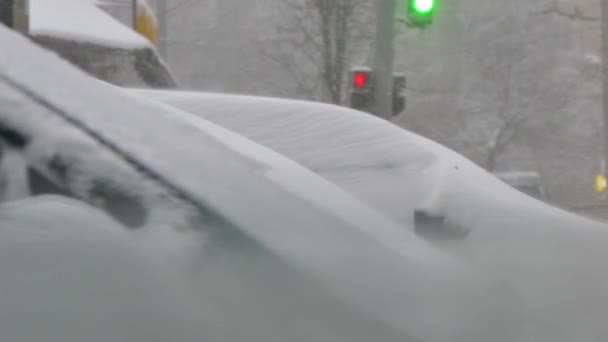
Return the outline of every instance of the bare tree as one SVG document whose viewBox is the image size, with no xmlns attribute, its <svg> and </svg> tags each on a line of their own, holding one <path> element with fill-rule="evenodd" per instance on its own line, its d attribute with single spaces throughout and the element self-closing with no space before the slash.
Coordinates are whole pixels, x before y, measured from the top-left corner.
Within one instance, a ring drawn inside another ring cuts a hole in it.
<svg viewBox="0 0 608 342">
<path fill-rule="evenodd" d="M 326 101 L 337 104 L 342 103 L 345 92 L 344 85 L 348 69 L 361 54 L 356 52 L 364 50 L 365 45 L 371 43 L 371 26 L 369 1 L 365 0 L 283 0 L 279 6 L 280 22 L 277 27 L 276 38 L 271 48 L 266 48 L 265 54 L 284 68 L 297 87 L 300 93 L 306 98 Z"/>
<path fill-rule="evenodd" d="M 534 11 L 529 14 L 534 15 L 555 15 L 560 17 L 564 17 L 569 19 L 579 21 L 600 22 L 601 18 L 598 16 L 590 15 L 584 12 L 580 7 L 575 5 L 570 11 L 563 9 L 557 1 L 555 1 L 546 8 L 538 11 Z"/>
<path fill-rule="evenodd" d="M 518 132 L 525 122 L 526 117 L 514 110 L 514 106 L 511 76 L 513 72 L 513 65 L 509 64 L 505 66 L 501 76 L 501 79 L 497 85 L 498 92 L 497 96 L 498 104 L 496 111 L 496 117 L 498 120 L 498 124 L 488 139 L 487 152 L 485 159 L 484 166 L 488 171 L 496 171 L 498 161 L 501 155 L 515 138 Z"/>
<path fill-rule="evenodd" d="M 481 114 L 487 118 L 482 120 L 479 135 L 482 140 L 480 146 L 483 152 L 481 163 L 488 171 L 492 172 L 496 171 L 507 150 L 514 143 L 530 119 L 530 113 L 538 99 L 535 91 L 531 91 L 529 80 L 525 72 L 526 66 L 530 61 L 527 54 L 528 41 L 526 35 L 524 22 L 525 18 L 515 3 L 504 3 L 504 10 L 505 16 L 494 20 L 492 25 L 495 38 L 489 40 L 486 32 L 475 37 L 482 48 L 477 51 L 474 56 L 476 68 L 479 72 L 475 85 L 475 92 L 483 97 L 476 99 L 485 105 Z"/>
</svg>

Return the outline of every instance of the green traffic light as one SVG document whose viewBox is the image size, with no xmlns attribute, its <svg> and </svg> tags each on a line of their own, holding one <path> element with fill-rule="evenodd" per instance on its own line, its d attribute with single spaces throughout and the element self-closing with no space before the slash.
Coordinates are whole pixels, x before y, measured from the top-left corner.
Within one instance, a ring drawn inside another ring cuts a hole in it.
<svg viewBox="0 0 608 342">
<path fill-rule="evenodd" d="M 413 2 L 412 6 L 414 10 L 420 14 L 428 14 L 433 11 L 435 3 L 435 0 L 412 0 Z"/>
</svg>

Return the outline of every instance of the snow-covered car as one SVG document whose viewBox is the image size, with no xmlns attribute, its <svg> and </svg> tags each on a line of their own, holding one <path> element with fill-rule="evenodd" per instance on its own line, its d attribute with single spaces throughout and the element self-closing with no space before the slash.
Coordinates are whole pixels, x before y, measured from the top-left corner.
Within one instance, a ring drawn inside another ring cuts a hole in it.
<svg viewBox="0 0 608 342">
<path fill-rule="evenodd" d="M 515 207 L 549 217 L 558 211 L 514 192 L 498 179 L 514 187 L 535 186 L 533 176 L 526 173 L 491 175 L 460 155 L 434 142 L 370 115 L 346 108 L 319 103 L 248 96 L 179 91 L 124 89 L 128 92 L 144 95 L 188 112 L 239 133 L 294 160 L 361 199 L 406 227 L 415 227 L 417 211 L 440 217 L 466 230 L 476 230 L 484 218 L 495 216 L 496 212 L 488 209 Z"/>
<path fill-rule="evenodd" d="M 167 268 L 158 266 L 167 262 L 166 254 L 134 242 L 130 232 L 103 212 L 72 199 L 51 195 L 46 195 L 0 203 L 0 339 L 4 341 L 24 342 L 37 341 L 68 342 L 85 341 L 96 342 L 121 341 L 195 341 L 196 327 L 201 324 L 188 319 L 195 313 L 184 282 L 171 275 Z"/>
<path fill-rule="evenodd" d="M 15 220 L 0 221 L 2 245 L 15 245 L 2 251 L 0 262 L 0 317 L 16 317 L 0 320 L 0 339 L 14 341 L 201 341 L 400 341 L 412 338 L 431 341 L 476 341 L 502 328 L 491 319 L 507 307 L 495 305 L 501 296 L 492 294 L 493 284 L 473 268 L 439 250 L 320 177 L 283 156 L 212 123 L 138 95 L 125 94 L 122 90 L 87 76 L 53 54 L 0 27 L 0 40 L 6 49 L 0 56 L 0 139 L 3 151 L 2 174 L 7 188 L 13 188 L 2 208 Z M 58 205 L 37 202 L 38 196 L 62 197 L 69 205 Z M 121 258 L 134 258 L 133 264 L 117 265 Z M 141 288 L 141 296 L 130 296 L 136 287 Z M 87 259 L 88 243 L 96 245 Z M 41 234 L 38 240 L 28 240 L 30 234 Z M 90 231 L 99 236 L 86 241 Z M 84 225 L 81 240 L 77 225 Z M 101 277 L 117 286 L 104 285 Z M 127 252 L 130 244 L 134 249 L 132 257 Z M 13 202 L 21 195 L 26 202 Z M 159 300 L 146 300 L 153 293 Z M 124 281 L 125 293 L 118 293 Z M 156 284 L 154 277 L 165 279 Z M 142 267 L 142 275 L 133 270 Z M 98 280 L 99 286 L 88 286 Z"/>
<path fill-rule="evenodd" d="M 401 224 L 403 230 L 414 230 L 451 254 L 479 267 L 487 275 L 508 285 L 516 310 L 510 313 L 526 321 L 512 340 L 527 339 L 541 341 L 583 339 L 591 341 L 594 336 L 607 336 L 601 312 L 608 303 L 600 299 L 608 284 L 604 269 L 608 243 L 608 229 L 605 225 L 567 212 L 534 199 L 504 183 L 462 156 L 434 142 L 369 115 L 342 107 L 298 101 L 245 96 L 150 90 L 125 90 L 150 97 L 216 123 L 264 145 L 294 160 L 341 187 Z"/>
<path fill-rule="evenodd" d="M 420 158 L 441 175 L 461 175 L 453 187 L 443 186 L 439 197 L 458 221 L 474 223 L 467 238 L 436 246 L 359 201 L 347 192 L 291 160 L 218 125 L 139 94 L 133 94 L 91 78 L 65 62 L 6 29 L 0 28 L 0 41 L 6 49 L 0 56 L 0 138 L 3 148 L 2 166 L 7 188 L 14 188 L 6 197 L 27 196 L 25 202 L 5 202 L 0 208 L 2 249 L 0 261 L 0 338 L 9 341 L 201 341 L 438 341 L 598 341 L 608 335 L 604 321 L 608 313 L 608 279 L 602 262 L 608 258 L 606 227 L 533 201 L 429 141 L 411 134 L 411 151 L 427 146 Z M 61 196 L 62 204 L 53 199 L 37 197 L 48 192 Z M 487 191 L 470 190 L 471 184 L 485 184 Z M 270 100 L 271 107 L 283 107 Z"/>
<path fill-rule="evenodd" d="M 531 171 L 512 171 L 510 172 L 495 172 L 493 173 L 497 178 L 516 189 L 532 197 L 545 202 L 551 202 L 544 186 L 541 175 L 537 172 Z"/>
<path fill-rule="evenodd" d="M 111 16 L 103 10 L 105 2 L 94 0 L 30 0 L 30 35 L 35 42 L 55 52 L 81 69 L 95 77 L 117 85 L 140 87 L 171 88 L 176 86 L 176 82 L 167 65 L 159 56 L 155 47 L 145 38 Z M 130 1 L 122 3 L 129 10 Z"/>
</svg>

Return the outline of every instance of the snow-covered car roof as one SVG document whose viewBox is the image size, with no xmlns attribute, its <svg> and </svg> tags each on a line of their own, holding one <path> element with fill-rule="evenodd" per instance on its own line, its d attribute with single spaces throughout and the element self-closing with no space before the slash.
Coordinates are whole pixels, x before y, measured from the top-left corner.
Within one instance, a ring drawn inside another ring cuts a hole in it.
<svg viewBox="0 0 608 342">
<path fill-rule="evenodd" d="M 552 208 L 515 191 L 462 156 L 437 143 L 370 115 L 346 108 L 319 103 L 248 96 L 180 91 L 146 90 L 125 90 L 145 95 L 194 114 L 241 134 L 294 160 L 345 189 L 407 227 L 413 227 L 413 211 L 420 209 L 447 216 L 458 223 L 474 229 L 481 215 L 493 215 L 492 211 L 476 210 L 482 208 L 498 205 L 486 198 L 494 199 L 505 206 L 530 207 L 539 212 L 559 214 L 557 209 Z M 475 209 L 466 206 L 475 202 Z M 563 211 L 562 216 L 571 216 Z"/>
<path fill-rule="evenodd" d="M 167 105 L 135 95 L 128 95 L 115 87 L 91 78 L 16 34 L 0 27 L 0 40 L 7 49 L 0 57 L 0 119 L 2 138 L 25 157 L 30 165 L 80 198 L 95 206 L 93 190 L 97 181 L 110 182 L 110 187 L 122 187 L 133 193 L 176 204 L 175 210 L 185 207 L 197 212 L 204 250 L 211 251 L 205 272 L 230 274 L 231 282 L 217 284 L 216 291 L 235 288 L 227 300 L 237 293 L 255 293 L 267 287 L 274 289 L 264 301 L 279 298 L 273 314 L 259 321 L 250 315 L 262 305 L 246 294 L 242 305 L 233 306 L 209 297 L 207 305 L 223 312 L 218 316 L 208 312 L 212 323 L 220 317 L 247 314 L 252 319 L 234 327 L 211 325 L 216 331 L 230 328 L 222 339 L 227 341 L 253 326 L 260 334 L 270 331 L 294 293 L 310 291 L 316 294 L 309 300 L 319 303 L 320 298 L 332 298 L 330 308 L 341 308 L 339 318 L 350 322 L 348 330 L 316 315 L 309 316 L 309 325 L 325 327 L 317 333 L 352 334 L 352 340 L 365 337 L 363 331 L 371 327 L 356 322 L 379 322 L 379 331 L 392 332 L 388 337 L 377 336 L 377 340 L 394 340 L 395 334 L 426 337 L 446 336 L 471 329 L 471 317 L 482 319 L 487 311 L 482 305 L 468 310 L 468 314 L 455 319 L 445 307 L 463 307 L 473 295 L 477 297 L 475 272 L 355 199 L 342 190 L 292 161 L 225 129 Z M 299 281 L 292 284 L 283 276 L 272 287 L 264 281 L 264 266 L 280 274 L 297 274 L 307 286 L 300 291 L 293 292 Z M 234 268 L 235 254 L 264 261 L 251 272 L 241 266 Z M 309 340 L 295 328 L 276 331 L 277 340 Z M 445 321 L 443 329 L 438 332 L 429 321 Z M 487 326 L 475 324 L 475 331 L 485 330 Z M 310 313 L 319 312 L 315 307 L 301 310 Z M 201 282 L 201 289 L 211 282 Z"/>
<path fill-rule="evenodd" d="M 503 317 L 505 326 L 519 322 L 530 328 L 517 331 L 507 328 L 505 332 L 514 340 L 565 341 L 605 336 L 608 332 L 602 322 L 608 303 L 603 293 L 608 290 L 608 276 L 604 275 L 604 261 L 608 256 L 608 229 L 605 225 L 567 212 L 534 199 L 510 187 L 462 156 L 434 142 L 369 115 L 345 108 L 308 102 L 245 96 L 163 91 L 135 91 L 212 121 L 265 145 L 293 159 L 342 187 L 402 224 L 405 229 L 410 229 L 415 210 L 424 209 L 427 214 L 441 216 L 446 227 L 465 228 L 469 234 L 456 239 L 434 240 L 437 245 L 453 254 L 474 264 L 509 288 L 513 312 Z M 593 306 L 593 312 L 583 318 L 578 314 Z"/>
</svg>

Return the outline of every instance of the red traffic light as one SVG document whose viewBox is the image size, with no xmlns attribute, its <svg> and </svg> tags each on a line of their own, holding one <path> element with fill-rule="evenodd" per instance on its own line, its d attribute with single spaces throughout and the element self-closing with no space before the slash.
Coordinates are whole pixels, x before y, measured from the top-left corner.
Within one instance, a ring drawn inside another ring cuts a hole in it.
<svg viewBox="0 0 608 342">
<path fill-rule="evenodd" d="M 353 77 L 353 84 L 355 88 L 360 89 L 364 88 L 367 84 L 368 80 L 366 73 L 362 72 L 356 72 Z"/>
</svg>

